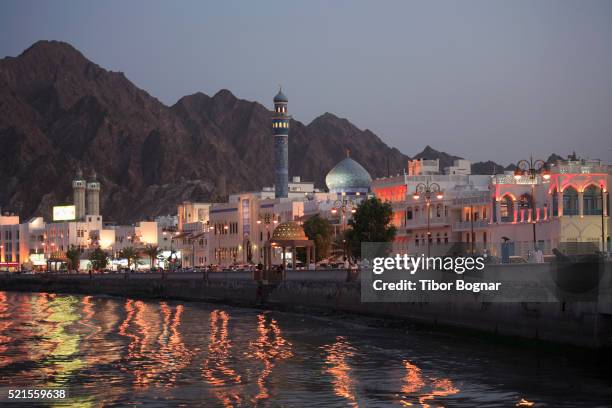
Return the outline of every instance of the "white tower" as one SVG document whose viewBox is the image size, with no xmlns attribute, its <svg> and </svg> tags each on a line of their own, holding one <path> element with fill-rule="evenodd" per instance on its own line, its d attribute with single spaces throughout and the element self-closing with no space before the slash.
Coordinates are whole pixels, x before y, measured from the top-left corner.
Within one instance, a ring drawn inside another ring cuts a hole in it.
<svg viewBox="0 0 612 408">
<path fill-rule="evenodd" d="M 95 170 L 92 174 L 91 179 L 87 183 L 87 215 L 100 215 L 100 206 L 99 201 L 100 187 L 100 183 L 96 179 L 96 175 Z"/>
<path fill-rule="evenodd" d="M 81 220 L 84 218 L 86 209 L 85 204 L 85 198 L 86 182 L 84 178 L 80 167 L 77 171 L 76 178 L 72 181 L 73 191 L 73 202 L 75 206 L 75 214 L 77 220 Z"/>
</svg>

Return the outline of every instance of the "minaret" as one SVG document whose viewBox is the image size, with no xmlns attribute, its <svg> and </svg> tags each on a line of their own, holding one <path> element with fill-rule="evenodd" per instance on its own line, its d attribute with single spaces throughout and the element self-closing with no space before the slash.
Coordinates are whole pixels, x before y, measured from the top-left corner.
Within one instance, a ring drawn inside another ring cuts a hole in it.
<svg viewBox="0 0 612 408">
<path fill-rule="evenodd" d="M 96 179 L 96 175 L 95 170 L 92 174 L 91 179 L 87 183 L 87 215 L 100 215 L 99 195 L 100 193 L 100 183 Z"/>
<path fill-rule="evenodd" d="M 85 204 L 85 196 L 86 182 L 83 177 L 83 173 L 80 167 L 77 171 L 76 178 L 72 181 L 73 191 L 73 203 L 75 206 L 75 214 L 77 220 L 81 220 L 84 218 L 86 209 Z"/>
<path fill-rule="evenodd" d="M 272 124 L 274 135 L 274 167 L 275 177 L 274 181 L 276 198 L 284 198 L 288 197 L 288 138 L 290 117 L 287 113 L 287 107 L 288 99 L 282 92 L 282 87 L 274 98 L 274 105 L 275 109 Z"/>
</svg>

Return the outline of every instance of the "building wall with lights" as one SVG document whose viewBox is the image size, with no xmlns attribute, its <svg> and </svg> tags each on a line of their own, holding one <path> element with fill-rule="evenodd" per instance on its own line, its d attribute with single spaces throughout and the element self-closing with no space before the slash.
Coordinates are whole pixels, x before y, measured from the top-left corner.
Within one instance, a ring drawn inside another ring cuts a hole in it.
<svg viewBox="0 0 612 408">
<path fill-rule="evenodd" d="M 602 214 L 604 239 L 609 247 L 609 192 L 610 168 L 598 161 L 578 160 L 569 160 L 553 164 L 548 171 L 535 174 L 517 174 L 513 172 L 492 176 L 424 174 L 402 175 L 374 180 L 372 190 L 381 200 L 390 202 L 394 210 L 393 223 L 398 229 L 395 245 L 398 252 L 417 253 L 422 251 L 424 243 L 432 246 L 456 243 L 469 244 L 473 243 L 481 249 L 486 248 L 495 256 L 500 255 L 501 242 L 509 242 L 512 249 L 512 255 L 525 257 L 534 247 L 534 223 L 535 227 L 535 247 L 550 255 L 554 248 L 572 243 L 591 243 L 594 248 L 601 248 L 602 236 Z M 417 183 L 434 183 L 440 184 L 443 199 L 430 198 L 428 218 L 428 205 L 424 197 L 412 197 Z"/>
</svg>

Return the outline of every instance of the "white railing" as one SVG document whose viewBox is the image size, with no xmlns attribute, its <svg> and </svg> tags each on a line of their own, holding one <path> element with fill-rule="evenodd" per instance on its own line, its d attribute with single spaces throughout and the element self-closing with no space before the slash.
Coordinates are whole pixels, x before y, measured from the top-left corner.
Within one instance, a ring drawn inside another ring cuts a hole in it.
<svg viewBox="0 0 612 408">
<path fill-rule="evenodd" d="M 489 226 L 489 222 L 485 220 L 477 220 L 472 222 L 470 221 L 465 221 L 455 222 L 453 225 L 453 230 L 455 231 L 466 230 L 471 230 L 472 228 L 477 229 L 487 228 Z"/>
<path fill-rule="evenodd" d="M 405 226 L 407 229 L 419 227 L 426 226 L 428 222 L 426 217 L 420 217 L 415 219 L 407 220 Z M 450 217 L 443 217 L 431 216 L 429 223 L 431 225 L 450 225 L 452 222 Z"/>
</svg>

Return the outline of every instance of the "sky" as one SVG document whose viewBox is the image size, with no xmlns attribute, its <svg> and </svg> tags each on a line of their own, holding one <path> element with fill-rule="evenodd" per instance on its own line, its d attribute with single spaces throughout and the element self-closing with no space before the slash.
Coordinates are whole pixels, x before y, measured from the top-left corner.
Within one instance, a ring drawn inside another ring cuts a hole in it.
<svg viewBox="0 0 612 408">
<path fill-rule="evenodd" d="M 256 100 L 269 107 L 280 83 L 289 99 L 289 110 L 295 119 L 307 123 L 327 111 L 346 118 L 360 128 L 372 130 L 388 144 L 411 156 L 429 146 L 476 161 L 492 159 L 504 165 L 527 157 L 546 158 L 551 152 L 566 155 L 574 150 L 581 156 L 612 162 L 612 1 L 573 0 L 395 1 L 201 1 L 4 1 L 0 2 L 0 57 L 17 55 L 39 39 L 60 40 L 71 43 L 89 59 L 110 70 L 124 72 L 130 80 L 169 106 L 183 96 L 200 91 L 212 95 L 224 87 L 243 99 Z"/>
</svg>

